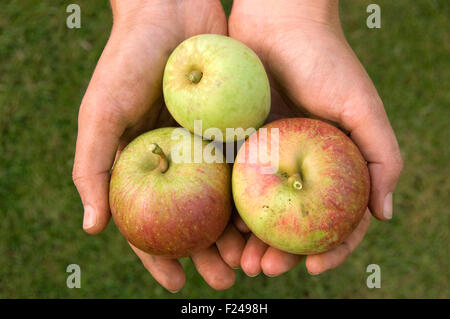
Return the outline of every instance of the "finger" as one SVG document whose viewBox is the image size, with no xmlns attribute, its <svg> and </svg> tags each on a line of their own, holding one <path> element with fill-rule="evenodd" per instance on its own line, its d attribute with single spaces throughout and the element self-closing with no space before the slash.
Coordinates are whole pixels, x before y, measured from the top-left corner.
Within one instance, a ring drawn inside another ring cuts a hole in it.
<svg viewBox="0 0 450 319">
<path fill-rule="evenodd" d="M 222 258 L 231 268 L 236 269 L 240 267 L 240 261 L 243 250 L 245 246 L 245 240 L 237 229 L 231 224 L 229 224 L 220 238 L 216 241 L 216 245 Z"/>
<path fill-rule="evenodd" d="M 88 106 L 90 104 L 82 104 L 80 110 L 78 132 L 73 172 L 73 180 L 80 195 L 84 210 L 83 228 L 87 232 L 93 234 L 101 232 L 107 226 L 110 216 L 108 196 L 110 175 L 109 171 L 112 165 L 120 136 L 124 129 L 124 125 L 121 121 L 118 114 L 111 112 L 99 112 Z"/>
<path fill-rule="evenodd" d="M 81 198 L 84 209 L 83 227 L 86 232 L 94 234 L 104 230 L 110 218 L 108 197 L 109 181 L 109 170 L 111 169 L 119 142 L 128 127 L 134 126 L 141 119 L 152 112 L 152 108 L 160 96 L 160 84 L 156 85 L 162 76 L 165 59 L 164 55 L 149 51 L 145 48 L 135 49 L 140 43 L 131 43 L 125 48 L 121 48 L 122 39 L 119 33 L 114 31 L 100 59 L 81 104 L 78 120 L 78 132 L 73 172 L 73 179 Z M 154 67 L 154 78 L 148 76 L 148 69 L 150 65 Z"/>
<path fill-rule="evenodd" d="M 369 227 L 370 223 L 371 213 L 367 210 L 358 226 L 348 237 L 344 242 L 332 250 L 319 254 L 313 255 L 309 255 L 306 260 L 306 267 L 309 273 L 314 275 L 322 273 L 327 270 L 335 268 L 342 264 L 361 242 Z"/>
<path fill-rule="evenodd" d="M 270 277 L 278 276 L 288 271 L 296 266 L 304 256 L 300 255 L 296 255 L 284 252 L 277 249 L 273 247 L 269 247 L 265 253 L 261 261 L 261 266 L 264 274 Z"/>
<path fill-rule="evenodd" d="M 248 276 L 253 277 L 258 275 L 261 271 L 261 260 L 263 256 L 266 251 L 268 246 L 254 235 L 252 234 L 248 240 L 241 257 L 241 265 L 242 269 Z"/>
<path fill-rule="evenodd" d="M 250 229 L 248 227 L 239 215 L 240 214 L 236 214 L 238 213 L 234 214 L 232 218 L 233 218 L 233 222 L 237 229 L 242 233 L 246 233 L 250 232 Z"/>
<path fill-rule="evenodd" d="M 364 157 L 368 162 L 369 171 L 371 180 L 371 192 L 370 196 L 369 207 L 374 216 L 381 220 L 388 220 L 392 218 L 393 211 L 392 204 L 392 196 L 403 167 L 403 163 L 398 144 L 395 136 L 380 100 L 377 105 L 372 107 L 368 107 L 366 111 L 358 115 L 353 112 L 348 112 L 348 117 L 344 117 L 344 123 L 353 123 L 348 126 L 352 138 L 359 147 Z"/>
<path fill-rule="evenodd" d="M 157 282 L 166 289 L 173 293 L 177 292 L 184 286 L 186 279 L 184 271 L 182 266 L 177 259 L 172 259 L 164 257 L 150 255 L 140 250 L 131 244 L 130 245 L 131 247 L 136 254 L 140 259 L 145 267 L 150 273 Z"/>
<path fill-rule="evenodd" d="M 191 256 L 192 261 L 200 274 L 204 279 L 213 289 L 220 290 L 224 290 L 230 288 L 234 283 L 235 279 L 235 275 L 234 271 L 230 268 L 220 256 L 216 246 L 213 246 L 209 248 L 201 251 Z"/>
</svg>

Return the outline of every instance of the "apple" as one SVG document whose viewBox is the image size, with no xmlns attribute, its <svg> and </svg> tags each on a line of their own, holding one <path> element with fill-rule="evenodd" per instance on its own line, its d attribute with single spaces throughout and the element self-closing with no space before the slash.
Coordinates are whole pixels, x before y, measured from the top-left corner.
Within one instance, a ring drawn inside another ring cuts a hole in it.
<svg viewBox="0 0 450 319">
<path fill-rule="evenodd" d="M 290 118 L 276 121 L 266 125 L 248 139 L 239 150 L 232 172 L 232 189 L 235 205 L 241 217 L 255 235 L 269 245 L 287 252 L 297 254 L 315 254 L 329 250 L 341 243 L 358 225 L 368 205 L 370 186 L 369 172 L 365 161 L 356 145 L 345 134 L 335 127 L 322 121 L 303 118 Z M 262 150 L 254 160 L 250 161 L 251 150 L 257 144 Z M 271 172 L 267 173 L 268 166 L 272 168 Z M 278 147 L 277 153 L 271 151 Z"/>
<path fill-rule="evenodd" d="M 121 153 L 112 170 L 109 198 L 112 215 L 118 228 L 130 243 L 149 254 L 171 257 L 186 257 L 201 249 L 207 248 L 216 241 L 228 223 L 231 210 L 231 174 L 229 166 L 224 161 L 217 163 L 195 162 L 193 153 L 188 154 L 196 142 L 204 148 L 207 143 L 183 128 L 158 128 L 141 135 L 132 141 Z M 180 141 L 173 138 L 175 129 L 184 131 L 187 137 Z M 174 154 L 188 155 L 189 161 L 175 161 Z"/>
<path fill-rule="evenodd" d="M 250 128 L 258 129 L 263 124 L 269 113 L 270 107 L 270 87 L 268 78 L 262 63 L 256 54 L 249 48 L 242 43 L 226 36 L 214 34 L 202 34 L 190 38 L 179 44 L 169 57 L 164 71 L 163 84 L 164 99 L 170 113 L 179 124 L 194 133 L 194 120 L 201 120 L 200 134 L 209 139 L 214 139 L 218 141 L 233 141 L 237 139 L 242 139 L 246 136 L 242 132 L 237 134 L 226 134 L 226 128 L 246 130 Z M 220 134 L 207 133 L 210 128 L 218 129 Z"/>
</svg>

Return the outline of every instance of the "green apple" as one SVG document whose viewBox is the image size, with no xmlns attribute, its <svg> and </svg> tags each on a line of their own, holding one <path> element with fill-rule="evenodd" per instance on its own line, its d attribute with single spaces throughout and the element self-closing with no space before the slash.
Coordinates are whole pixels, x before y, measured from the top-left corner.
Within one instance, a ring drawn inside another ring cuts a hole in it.
<svg viewBox="0 0 450 319">
<path fill-rule="evenodd" d="M 347 136 L 338 129 L 322 121 L 302 118 L 292 118 L 275 121 L 263 127 L 246 141 L 238 152 L 232 175 L 232 190 L 236 207 L 241 217 L 255 235 L 266 243 L 281 250 L 296 254 L 315 254 L 329 250 L 341 243 L 358 225 L 368 205 L 370 182 L 367 165 L 358 148 Z M 250 154 L 257 143 L 261 152 L 252 162 Z M 268 158 L 267 164 L 261 159 Z M 273 169 L 268 174 L 267 168 Z"/>
<path fill-rule="evenodd" d="M 165 68 L 163 82 L 163 90 L 165 102 L 170 113 L 179 124 L 194 133 L 194 120 L 201 120 L 202 127 L 199 133 L 208 138 L 223 141 L 231 141 L 244 138 L 244 134 L 237 134 L 237 137 L 232 134 L 226 134 L 226 128 L 246 130 L 250 128 L 258 129 L 263 124 L 269 113 L 270 107 L 270 85 L 263 65 L 257 55 L 249 48 L 242 43 L 226 36 L 214 34 L 202 34 L 190 38 L 181 43 L 171 54 Z M 206 131 L 211 128 L 219 129 L 219 134 L 211 134 Z"/>
<path fill-rule="evenodd" d="M 225 163 L 207 163 L 203 160 L 195 162 L 193 148 L 196 143 L 203 149 L 207 143 L 183 128 L 161 128 L 142 134 L 131 142 L 121 153 L 112 171 L 109 196 L 112 215 L 118 228 L 128 241 L 138 248 L 151 254 L 172 257 L 181 257 L 188 256 L 197 251 L 208 247 L 216 241 L 228 223 L 231 210 L 231 174 L 229 166 Z M 186 133 L 183 138 L 175 134 L 175 130 L 181 130 Z M 176 160 L 175 154 L 180 156 L 185 161 Z"/>
</svg>

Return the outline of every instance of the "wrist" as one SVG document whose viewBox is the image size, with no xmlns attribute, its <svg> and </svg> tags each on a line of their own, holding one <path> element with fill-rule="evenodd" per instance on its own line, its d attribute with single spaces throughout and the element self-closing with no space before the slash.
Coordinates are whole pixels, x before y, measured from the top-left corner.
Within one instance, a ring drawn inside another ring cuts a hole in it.
<svg viewBox="0 0 450 319">
<path fill-rule="evenodd" d="M 176 3 L 172 0 L 136 0 L 130 1 L 114 0 L 110 0 L 111 8 L 112 8 L 113 20 L 115 24 L 140 24 L 143 22 L 155 20 L 161 20 L 165 21 L 170 18 L 171 13 L 174 12 L 173 8 Z"/>
<path fill-rule="evenodd" d="M 330 24 L 339 23 L 339 4 L 338 0 L 279 0 L 275 1 L 271 0 L 234 0 L 233 8 L 239 8 L 247 14 L 251 14 L 255 11 L 266 11 L 268 17 L 275 20 L 280 19 L 291 22 L 298 21 L 313 21 L 325 24 Z"/>
<path fill-rule="evenodd" d="M 307 17 L 323 22 L 328 23 L 335 21 L 339 19 L 339 0 L 296 0 L 298 9 L 301 13 Z"/>
<path fill-rule="evenodd" d="M 284 13 L 292 12 L 294 14 L 300 19 L 308 20 L 312 20 L 326 24 L 331 24 L 334 22 L 339 21 L 339 10 L 338 6 L 339 4 L 338 0 L 282 0 L 276 3 L 281 7 L 284 8 Z"/>
</svg>

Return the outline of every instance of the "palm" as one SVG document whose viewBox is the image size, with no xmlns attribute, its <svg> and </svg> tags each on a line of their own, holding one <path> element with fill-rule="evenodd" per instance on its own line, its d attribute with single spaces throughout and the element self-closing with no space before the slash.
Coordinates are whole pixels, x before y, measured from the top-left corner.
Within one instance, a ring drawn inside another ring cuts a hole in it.
<svg viewBox="0 0 450 319">
<path fill-rule="evenodd" d="M 381 102 L 369 78 L 346 42 L 339 25 L 336 2 L 320 1 L 328 6 L 324 15 L 316 15 L 319 1 L 264 0 L 235 0 L 228 25 L 230 35 L 245 43 L 257 52 L 265 64 L 271 79 L 273 103 L 269 121 L 281 117 L 299 116 L 304 112 L 333 122 L 348 130 L 369 163 L 372 185 L 370 208 L 377 218 L 384 220 L 392 218 L 392 195 L 402 167 L 402 162 L 397 143 Z M 73 174 L 73 179 L 82 199 L 84 210 L 83 228 L 90 234 L 100 233 L 107 225 L 110 219 L 108 196 L 110 171 L 115 153 L 141 132 L 155 127 L 175 125 L 163 103 L 161 86 L 165 62 L 170 52 L 184 39 L 199 33 L 227 33 L 226 18 L 219 0 L 150 1 L 146 0 L 125 1 L 110 0 L 114 16 L 114 27 L 107 45 L 98 63 L 80 107 L 78 132 Z M 268 247 L 254 236 L 250 236 L 244 250 L 245 240 L 230 223 L 216 244 L 191 257 L 198 271 L 213 288 L 224 289 L 233 285 L 235 275 L 231 269 L 241 264 L 245 272 L 255 274 L 262 268 L 267 275 L 278 275 L 292 268 L 300 258 Z M 186 277 L 179 261 L 149 255 L 135 249 L 136 253 L 158 282 L 171 291 L 181 289 Z M 343 245 L 327 253 L 308 257 L 306 267 L 316 273 L 338 266 L 358 244 L 366 232 L 370 219 L 367 213 L 364 219 Z M 237 219 L 235 225 L 242 231 L 249 230 Z M 245 265 L 246 260 L 257 267 L 252 271 Z"/>
<path fill-rule="evenodd" d="M 201 1 L 189 0 L 180 3 L 181 9 L 178 14 L 182 18 L 158 16 L 152 19 L 152 13 L 168 12 L 166 7 L 158 11 L 152 6 L 140 12 L 145 16 L 145 23 L 138 23 L 136 27 L 132 27 L 132 38 L 128 40 L 129 45 L 119 59 L 119 63 L 126 59 L 127 67 L 122 69 L 128 74 L 119 74 L 121 78 L 129 78 L 130 87 L 122 88 L 122 97 L 128 97 L 127 92 L 134 92 L 130 97 L 134 103 L 129 103 L 124 100 L 120 111 L 128 121 L 127 128 L 122 135 L 119 142 L 117 156 L 129 141 L 141 133 L 156 127 L 164 127 L 177 125 L 165 106 L 162 96 L 162 82 L 164 67 L 169 55 L 180 42 L 196 34 L 209 33 L 225 34 L 227 30 L 227 22 L 219 1 Z M 216 246 L 196 254 L 192 258 L 198 270 L 209 284 L 216 289 L 224 289 L 234 282 L 234 275 L 218 254 Z M 149 255 L 130 244 L 132 248 L 144 265 L 163 286 L 170 290 L 179 290 L 184 283 L 184 276 L 182 268 L 178 261 Z M 213 274 L 209 268 L 215 268 L 219 275 Z M 165 1 L 162 6 L 169 6 Z"/>
<path fill-rule="evenodd" d="M 129 141 L 142 132 L 160 126 L 175 125 L 163 104 L 161 83 L 165 64 L 170 53 L 179 43 L 191 36 L 202 33 L 213 33 L 226 34 L 227 28 L 226 18 L 219 0 L 150 1 L 146 0 L 125 1 L 111 0 L 114 18 L 113 30 L 92 77 L 80 107 L 77 145 L 73 173 L 73 179 L 82 199 L 84 210 L 83 228 L 89 233 L 93 234 L 101 232 L 109 222 L 110 216 L 108 197 L 110 169 L 118 153 Z M 192 256 L 193 261 L 198 271 L 211 286 L 217 289 L 225 289 L 233 284 L 235 277 L 231 267 L 237 267 L 244 240 L 231 224 L 213 246 Z M 179 290 L 184 284 L 185 275 L 179 261 L 156 256 L 152 256 L 132 247 L 145 266 L 158 282 L 171 291 Z"/>
<path fill-rule="evenodd" d="M 333 123 L 348 131 L 352 130 L 351 122 L 358 119 L 357 114 L 365 115 L 357 109 L 361 103 L 379 102 L 377 93 L 364 69 L 347 43 L 339 25 L 304 19 L 285 13 L 281 15 L 283 19 L 273 20 L 273 11 L 277 9 L 272 2 L 267 2 L 264 10 L 250 0 L 236 3 L 229 21 L 229 31 L 231 36 L 247 44 L 260 56 L 268 72 L 272 88 L 272 106 L 268 121 L 284 117 L 305 116 L 316 117 Z M 266 274 L 279 274 L 294 266 L 301 257 L 284 253 L 266 246 L 252 235 L 243 254 L 243 269 L 247 268 L 247 273 L 257 273 L 259 268 L 255 266 L 255 260 L 260 260 L 261 266 Z M 341 263 L 358 244 L 367 230 L 370 220 L 368 211 L 364 219 L 352 235 L 340 246 L 325 254 L 308 257 L 307 265 L 314 273 L 328 265 L 334 267 Z"/>
</svg>

